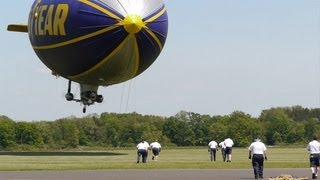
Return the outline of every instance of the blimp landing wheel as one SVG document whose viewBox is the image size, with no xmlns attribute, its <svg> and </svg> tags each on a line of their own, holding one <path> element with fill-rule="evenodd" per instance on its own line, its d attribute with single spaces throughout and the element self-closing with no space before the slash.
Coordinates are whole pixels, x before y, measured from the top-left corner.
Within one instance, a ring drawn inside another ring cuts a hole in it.
<svg viewBox="0 0 320 180">
<path fill-rule="evenodd" d="M 83 113 L 86 113 L 86 107 L 83 107 Z"/>
</svg>

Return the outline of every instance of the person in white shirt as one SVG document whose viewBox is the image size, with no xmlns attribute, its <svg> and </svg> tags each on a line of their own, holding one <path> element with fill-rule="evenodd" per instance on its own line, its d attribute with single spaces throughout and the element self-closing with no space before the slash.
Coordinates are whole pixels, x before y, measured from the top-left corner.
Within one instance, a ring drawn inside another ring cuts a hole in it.
<svg viewBox="0 0 320 180">
<path fill-rule="evenodd" d="M 312 173 L 312 179 L 317 179 L 318 175 L 319 168 L 320 152 L 320 144 L 317 139 L 317 136 L 314 136 L 313 139 L 313 141 L 309 142 L 309 144 L 307 146 L 307 150 L 309 151 L 310 155 L 310 165 Z"/>
<path fill-rule="evenodd" d="M 216 141 L 213 140 L 209 142 L 208 147 L 208 152 L 210 152 L 210 160 L 212 161 L 216 161 L 216 151 L 218 151 L 218 145 Z"/>
<path fill-rule="evenodd" d="M 219 143 L 219 145 L 221 148 L 222 158 L 224 163 L 226 160 L 226 155 L 225 151 L 226 147 L 225 146 L 224 141 L 223 141 Z"/>
<path fill-rule="evenodd" d="M 151 143 L 150 146 L 153 154 L 152 159 L 153 160 L 157 161 L 158 159 L 159 154 L 161 151 L 161 145 L 156 139 L 156 141 Z"/>
<path fill-rule="evenodd" d="M 263 179 L 263 174 L 264 160 L 267 160 L 266 151 L 267 150 L 265 144 L 261 142 L 259 138 L 256 138 L 253 143 L 249 146 L 248 151 L 249 149 L 249 159 L 252 159 L 252 164 L 254 172 L 255 179 Z"/>
<path fill-rule="evenodd" d="M 234 144 L 232 139 L 228 138 L 224 140 L 224 143 L 226 147 L 226 151 L 225 151 L 227 159 L 227 162 L 231 162 L 231 160 L 232 154 L 231 156 L 232 152 L 232 148 Z"/>
<path fill-rule="evenodd" d="M 137 150 L 137 163 L 139 163 L 142 156 L 142 162 L 145 163 L 146 163 L 147 158 L 148 154 L 148 150 L 150 146 L 149 145 L 147 141 L 145 141 L 142 139 L 140 143 L 136 146 Z"/>
</svg>

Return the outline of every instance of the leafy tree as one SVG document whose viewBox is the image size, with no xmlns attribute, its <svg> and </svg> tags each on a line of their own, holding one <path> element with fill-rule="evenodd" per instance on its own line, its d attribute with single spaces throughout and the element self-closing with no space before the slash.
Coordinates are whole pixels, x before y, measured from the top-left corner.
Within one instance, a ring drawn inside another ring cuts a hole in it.
<svg viewBox="0 0 320 180">
<path fill-rule="evenodd" d="M 76 127 L 76 122 L 75 120 L 65 119 L 62 119 L 58 120 L 60 131 L 60 132 L 62 135 L 62 145 L 66 147 L 73 147 L 73 148 L 78 146 L 79 144 L 79 135 L 80 133 L 77 126 Z"/>
<path fill-rule="evenodd" d="M 33 145 L 39 147 L 43 145 L 43 139 L 39 130 L 36 123 L 21 122 L 17 122 L 15 127 L 16 141 L 17 143 L 22 144 Z"/>
<path fill-rule="evenodd" d="M 291 126 L 290 125 L 291 121 L 288 116 L 283 109 L 279 108 L 272 108 L 272 109 L 265 111 L 263 111 L 260 117 L 261 120 L 265 122 L 266 126 L 266 138 L 267 144 L 274 145 L 278 143 L 286 142 L 285 141 L 286 139 Z"/>
<path fill-rule="evenodd" d="M 305 129 L 305 137 L 307 140 L 311 140 L 312 139 L 314 135 L 319 135 L 318 128 L 319 130 L 319 123 L 317 119 L 313 118 L 308 120 L 304 123 Z"/>
<path fill-rule="evenodd" d="M 220 122 L 216 122 L 212 124 L 209 127 L 209 133 L 208 138 L 212 140 L 214 140 L 218 142 L 222 142 L 227 136 L 228 130 L 228 126 L 224 123 Z"/>
<path fill-rule="evenodd" d="M 195 138 L 195 145 L 197 146 L 201 146 L 208 145 L 206 144 L 210 141 L 209 134 L 209 127 L 210 127 L 206 122 L 204 118 L 199 114 L 195 113 L 190 113 L 189 117 L 190 119 L 189 125 L 194 134 Z"/>
<path fill-rule="evenodd" d="M 79 145 L 91 145 L 98 141 L 98 140 L 102 138 L 99 136 L 101 136 L 98 125 L 96 124 L 95 117 L 89 117 L 91 116 L 80 119 L 79 121 L 76 121 L 78 130 L 79 130 Z"/>
<path fill-rule="evenodd" d="M 245 146 L 249 145 L 252 141 L 253 136 L 257 135 L 260 132 L 256 132 L 259 130 L 255 124 L 258 123 L 257 120 L 253 120 L 250 115 L 243 112 L 235 111 L 237 112 L 233 112 L 230 116 L 227 136 L 233 139 L 235 146 Z"/>
<path fill-rule="evenodd" d="M 15 125 L 14 121 L 13 121 L 7 117 L 3 116 L 0 116 L 0 148 L 7 148 L 7 147 L 15 145 Z"/>
<path fill-rule="evenodd" d="M 38 144 L 41 145 L 48 144 L 46 145 L 53 146 L 55 143 L 53 138 L 53 134 L 54 130 L 51 125 L 53 123 L 51 122 L 35 122 L 33 123 L 37 126 L 36 129 L 37 129 L 39 133 L 38 136 L 40 136 L 38 140 L 39 141 Z"/>
<path fill-rule="evenodd" d="M 32 135 L 33 141 L 33 145 L 39 148 L 40 148 L 44 145 L 43 134 L 45 132 L 41 131 L 44 129 L 41 129 L 41 125 L 40 127 L 41 124 L 37 122 L 33 122 L 32 124 L 31 122 L 31 126 L 33 130 L 32 133 L 33 131 Z"/>
<path fill-rule="evenodd" d="M 186 121 L 182 121 L 177 119 L 173 117 L 169 117 L 164 124 L 163 130 L 165 135 L 169 138 L 170 138 L 172 143 L 174 143 L 179 146 L 193 146 L 195 143 L 194 137 L 195 139 L 194 133 Z"/>
<path fill-rule="evenodd" d="M 303 142 L 304 138 L 305 130 L 304 124 L 300 123 L 296 123 L 298 124 L 291 124 L 291 128 L 289 128 L 289 131 L 287 135 L 287 139 L 286 142 L 289 143 Z"/>
<path fill-rule="evenodd" d="M 178 146 L 206 146 L 209 141 L 214 140 L 220 142 L 229 137 L 233 139 L 236 146 L 246 146 L 250 143 L 252 139 L 258 136 L 264 140 L 269 145 L 274 145 L 280 143 L 297 143 L 312 139 L 313 135 L 320 135 L 320 108 L 310 109 L 299 106 L 291 107 L 280 107 L 263 110 L 259 118 L 252 118 L 250 115 L 240 111 L 236 111 L 228 115 L 223 116 L 219 115 L 213 116 L 200 114 L 192 112 L 180 111 L 175 115 L 167 118 L 158 116 L 146 115 L 142 115 L 135 112 L 123 114 L 109 113 L 103 113 L 99 116 L 95 114 L 80 118 L 73 116 L 66 118 L 48 122 L 16 122 L 4 116 L 0 116 L 0 149 L 5 149 L 27 145 L 26 147 L 47 148 L 53 148 L 57 149 L 70 147 L 85 146 L 103 146 L 124 147 L 135 146 L 142 137 L 150 142 L 158 139 L 163 145 Z"/>
<path fill-rule="evenodd" d="M 308 108 L 304 108 L 301 106 L 297 106 L 299 105 L 288 108 L 285 108 L 286 112 L 289 117 L 295 121 L 301 122 L 306 120 L 309 119 L 311 114 L 309 109 Z"/>
<path fill-rule="evenodd" d="M 67 123 L 65 127 L 64 126 L 65 130 L 65 136 L 64 138 L 67 146 L 75 148 L 76 147 L 79 145 L 79 131 L 76 125 L 72 123 Z"/>
</svg>

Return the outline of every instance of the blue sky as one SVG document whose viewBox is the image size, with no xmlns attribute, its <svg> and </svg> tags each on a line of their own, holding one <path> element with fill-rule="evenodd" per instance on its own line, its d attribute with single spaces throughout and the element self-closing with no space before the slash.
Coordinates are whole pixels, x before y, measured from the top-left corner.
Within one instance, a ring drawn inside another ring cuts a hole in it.
<svg viewBox="0 0 320 180">
<path fill-rule="evenodd" d="M 165 0 L 169 17 L 169 32 L 166 44 L 161 54 L 154 64 L 138 77 L 126 83 L 99 89 L 100 93 L 104 95 L 105 101 L 101 104 L 88 107 L 87 114 L 107 112 L 124 113 L 135 111 L 142 114 L 171 116 L 182 110 L 211 115 L 226 115 L 238 110 L 245 112 L 255 117 L 259 115 L 261 111 L 272 107 L 300 105 L 310 108 L 320 107 L 320 1 L 316 0 L 201 0 L 194 1 L 176 0 Z M 34 120 L 53 120 L 73 115 L 79 117 L 84 116 L 81 105 L 73 102 L 65 102 L 64 95 L 67 89 L 67 80 L 62 78 L 56 79 L 41 62 L 31 48 L 27 34 L 21 34 L 6 31 L 6 26 L 11 23 L 26 23 L 32 0 L 22 1 L 4 1 L 2 5 L 0 27 L 0 47 L 1 51 L 0 82 L 0 115 L 5 115 L 15 120 L 29 121 Z M 79 93 L 76 84 L 73 89 Z"/>
</svg>

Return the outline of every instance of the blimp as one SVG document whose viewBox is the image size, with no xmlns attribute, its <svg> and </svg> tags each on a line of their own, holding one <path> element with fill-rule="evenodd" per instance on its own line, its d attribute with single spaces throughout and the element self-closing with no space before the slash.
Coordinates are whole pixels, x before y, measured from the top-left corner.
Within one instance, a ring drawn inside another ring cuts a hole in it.
<svg viewBox="0 0 320 180">
<path fill-rule="evenodd" d="M 98 93 L 98 88 L 109 86 L 127 81 L 139 75 L 154 63 L 161 52 L 165 44 L 168 32 L 168 18 L 166 8 L 162 0 L 35 0 L 31 8 L 27 24 L 9 24 L 6 30 L 11 31 L 28 33 L 29 40 L 34 51 L 41 61 L 51 70 L 53 75 L 65 78 L 68 82 L 68 87 L 65 97 L 67 101 L 75 101 L 84 104 L 83 111 L 85 113 L 86 107 L 95 103 L 101 103 L 104 97 Z M 75 97 L 71 90 L 71 86 L 72 82 L 80 84 L 80 93 L 79 97 Z"/>
</svg>

